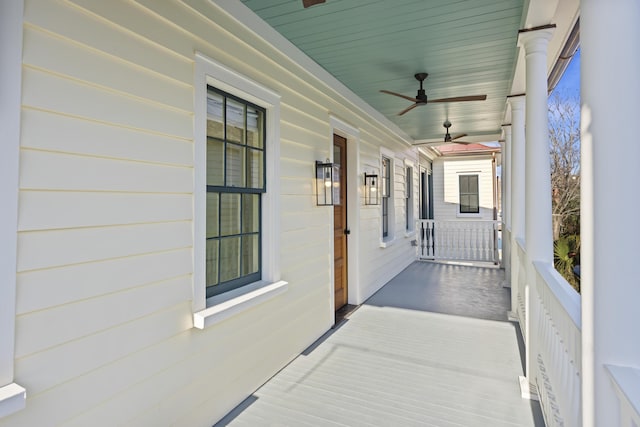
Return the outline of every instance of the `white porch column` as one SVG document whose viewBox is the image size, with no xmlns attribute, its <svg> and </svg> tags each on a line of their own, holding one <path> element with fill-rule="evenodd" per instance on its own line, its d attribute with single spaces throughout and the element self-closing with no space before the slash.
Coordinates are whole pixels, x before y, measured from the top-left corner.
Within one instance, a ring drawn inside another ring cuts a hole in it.
<svg viewBox="0 0 640 427">
<path fill-rule="evenodd" d="M 524 322 L 524 313 L 518 314 L 519 301 L 524 300 L 523 290 L 519 278 L 518 240 L 524 241 L 525 207 L 525 183 L 524 179 L 525 165 L 525 95 L 508 97 L 511 113 L 511 145 L 510 154 L 511 158 L 510 185 L 510 214 L 511 228 L 510 232 L 511 242 L 511 313 L 510 317 Z M 524 339 L 526 340 L 526 330 Z"/>
<path fill-rule="evenodd" d="M 511 124 L 503 126 L 505 140 L 502 144 L 503 148 L 502 159 L 503 157 L 503 192 L 504 196 L 503 205 L 503 221 L 507 229 L 511 229 L 511 168 L 512 128 Z"/>
<path fill-rule="evenodd" d="M 523 396 L 537 396 L 538 352 L 538 336 L 536 328 L 539 314 L 539 300 L 536 284 L 536 275 L 533 265 L 535 261 L 547 263 L 553 263 L 552 217 L 551 196 L 550 162 L 548 136 L 547 97 L 547 51 L 548 43 L 555 27 L 550 25 L 527 30 L 521 30 L 518 40 L 519 44 L 524 47 L 526 62 L 526 98 L 525 193 L 525 243 L 527 266 L 526 271 L 525 302 L 527 339 L 526 346 L 526 381 L 521 381 Z"/>
<path fill-rule="evenodd" d="M 512 167 L 511 178 L 511 218 L 512 234 L 514 238 L 518 238 L 524 241 L 525 235 L 525 168 L 525 104 L 526 98 L 523 94 L 518 96 L 509 97 L 508 101 L 511 107 L 512 127 L 512 139 L 511 162 Z"/>
<path fill-rule="evenodd" d="M 582 403 L 583 425 L 587 427 L 620 425 L 616 398 L 612 384 L 605 370 L 605 364 L 640 368 L 640 342 L 638 330 L 638 305 L 640 301 L 639 257 L 640 227 L 637 216 L 640 211 L 639 185 L 640 181 L 640 148 L 636 129 L 640 115 L 640 51 L 637 44 L 640 39 L 640 3 L 636 0 L 581 0 L 581 7 L 581 188 L 581 281 L 582 315 Z"/>
<path fill-rule="evenodd" d="M 525 206 L 526 211 L 525 232 L 526 249 L 529 259 L 533 261 L 553 262 L 553 245 L 552 222 L 550 164 L 548 132 L 548 122 L 547 61 L 547 50 L 548 42 L 552 36 L 554 28 L 545 27 L 530 31 L 523 30 L 519 35 L 519 43 L 525 48 L 526 66 L 526 162 L 527 166 L 525 172 Z"/>
<path fill-rule="evenodd" d="M 501 210 L 502 208 L 502 264 L 505 270 L 505 286 L 510 286 L 511 272 L 511 267 L 510 263 L 511 255 L 510 201 L 511 197 L 510 190 L 510 172 L 511 166 L 510 162 L 511 138 L 511 125 L 503 125 L 504 137 L 504 141 L 501 142 L 502 162 L 502 169 L 501 173 L 502 179 L 501 183 L 502 197 Z"/>
</svg>

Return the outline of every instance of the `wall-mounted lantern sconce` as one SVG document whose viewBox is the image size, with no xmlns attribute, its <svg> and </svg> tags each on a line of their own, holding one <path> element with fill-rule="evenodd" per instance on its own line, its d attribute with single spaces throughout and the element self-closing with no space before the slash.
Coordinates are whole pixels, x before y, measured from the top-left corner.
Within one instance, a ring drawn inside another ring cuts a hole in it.
<svg viewBox="0 0 640 427">
<path fill-rule="evenodd" d="M 364 177 L 365 201 L 365 205 L 378 205 L 379 203 L 378 175 L 374 174 L 367 174 L 365 171 Z"/>
<path fill-rule="evenodd" d="M 333 199 L 333 164 L 327 159 L 326 164 L 320 161 L 316 161 L 316 181 L 317 203 L 318 206 L 329 206 L 334 204 Z"/>
</svg>

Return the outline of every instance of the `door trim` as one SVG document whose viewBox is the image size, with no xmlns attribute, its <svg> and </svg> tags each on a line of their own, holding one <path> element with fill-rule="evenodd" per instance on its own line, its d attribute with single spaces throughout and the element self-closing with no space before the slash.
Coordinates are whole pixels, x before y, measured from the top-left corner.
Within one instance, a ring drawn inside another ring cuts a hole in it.
<svg viewBox="0 0 640 427">
<path fill-rule="evenodd" d="M 348 140 L 340 135 L 334 134 L 333 139 L 334 163 L 340 162 L 339 187 L 341 200 L 338 204 L 334 203 L 333 210 L 333 215 L 334 257 L 334 310 L 338 310 L 348 304 L 348 245 L 349 235 L 347 231 L 349 228 L 348 216 L 349 207 L 348 198 L 346 197 L 348 182 L 348 171 L 347 148 Z M 340 302 L 336 300 L 336 279 L 340 277 L 342 294 Z M 335 254 L 336 249 L 342 251 L 342 255 L 337 261 Z M 336 226 L 336 212 L 343 222 Z M 340 148 L 340 159 L 336 159 L 336 148 Z M 337 270 L 338 261 L 342 267 L 340 273 Z"/>
<path fill-rule="evenodd" d="M 340 118 L 330 114 L 329 119 L 330 128 L 328 148 L 331 155 L 331 161 L 333 161 L 333 134 L 337 135 L 347 139 L 347 202 L 349 207 L 347 211 L 347 223 L 352 233 L 347 240 L 347 249 L 348 257 L 347 261 L 348 287 L 347 291 L 348 297 L 348 304 L 357 305 L 362 303 L 362 292 L 359 280 L 359 247 L 360 213 L 361 203 L 358 190 L 362 180 L 360 176 L 360 131 L 355 127 Z M 334 323 L 335 304 L 334 297 L 334 285 L 333 281 L 334 273 L 333 260 L 331 264 L 330 289 L 331 301 L 328 312 L 331 319 L 331 324 Z M 333 259 L 333 244 L 331 244 L 331 259 Z M 331 221 L 331 228 L 333 231 L 333 215 Z"/>
</svg>

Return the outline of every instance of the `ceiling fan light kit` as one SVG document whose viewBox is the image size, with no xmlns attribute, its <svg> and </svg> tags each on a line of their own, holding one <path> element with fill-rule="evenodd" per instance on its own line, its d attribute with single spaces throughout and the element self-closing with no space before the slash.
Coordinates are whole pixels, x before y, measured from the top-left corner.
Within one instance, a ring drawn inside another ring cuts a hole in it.
<svg viewBox="0 0 640 427">
<path fill-rule="evenodd" d="M 428 73 L 418 73 L 413 76 L 420 82 L 420 87 L 415 98 L 398 93 L 386 90 L 380 90 L 380 92 L 403 98 L 415 103 L 398 113 L 399 116 L 404 114 L 418 106 L 436 102 L 453 102 L 476 101 L 481 101 L 486 100 L 486 95 L 461 96 L 459 97 L 444 98 L 429 100 L 423 87 L 424 80 L 428 77 Z"/>
</svg>

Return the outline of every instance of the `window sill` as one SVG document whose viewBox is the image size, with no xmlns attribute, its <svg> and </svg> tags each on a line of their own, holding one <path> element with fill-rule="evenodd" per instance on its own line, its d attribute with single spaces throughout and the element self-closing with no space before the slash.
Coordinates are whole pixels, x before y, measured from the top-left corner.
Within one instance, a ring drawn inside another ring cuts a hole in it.
<svg viewBox="0 0 640 427">
<path fill-rule="evenodd" d="M 410 238 L 415 237 L 416 233 L 416 231 L 414 230 L 406 230 L 404 236 L 406 238 Z"/>
<path fill-rule="evenodd" d="M 396 241 L 395 237 L 392 237 L 385 240 L 381 240 L 380 243 L 380 248 L 386 248 L 392 246 L 395 242 Z"/>
<path fill-rule="evenodd" d="M 261 281 L 226 293 L 212 297 L 207 300 L 207 308 L 198 312 L 194 313 L 194 328 L 201 329 L 205 329 L 210 326 L 217 324 L 237 314 L 256 306 L 277 296 L 285 292 L 288 287 L 288 282 L 282 281 L 272 283 Z"/>
<path fill-rule="evenodd" d="M 22 387 L 15 383 L 11 383 L 0 388 L 0 418 L 4 417 L 21 410 L 25 408 L 26 404 L 26 390 Z"/>
<path fill-rule="evenodd" d="M 482 218 L 482 214 L 479 213 L 475 214 L 475 213 L 473 214 L 457 213 L 457 218 Z"/>
</svg>

